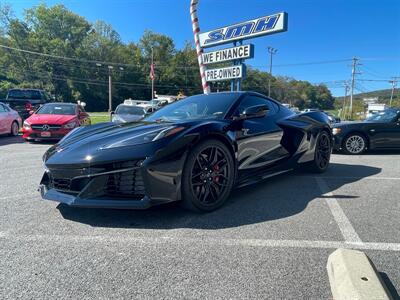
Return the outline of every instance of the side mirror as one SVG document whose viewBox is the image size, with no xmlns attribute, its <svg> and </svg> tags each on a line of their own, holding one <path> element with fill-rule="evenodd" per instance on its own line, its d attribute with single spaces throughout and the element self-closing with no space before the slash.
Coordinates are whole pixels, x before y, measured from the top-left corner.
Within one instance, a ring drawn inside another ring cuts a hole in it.
<svg viewBox="0 0 400 300">
<path fill-rule="evenodd" d="M 115 113 L 115 111 L 111 111 L 110 114 L 110 115 L 114 115 Z"/>
<path fill-rule="evenodd" d="M 32 111 L 31 109 L 29 112 L 29 115 L 33 115 L 34 113 L 33 109 Z"/>
<path fill-rule="evenodd" d="M 246 119 L 257 118 L 261 118 L 265 116 L 269 110 L 268 106 L 263 104 L 261 105 L 257 105 L 249 107 L 241 114 L 240 113 L 239 119 Z"/>
</svg>

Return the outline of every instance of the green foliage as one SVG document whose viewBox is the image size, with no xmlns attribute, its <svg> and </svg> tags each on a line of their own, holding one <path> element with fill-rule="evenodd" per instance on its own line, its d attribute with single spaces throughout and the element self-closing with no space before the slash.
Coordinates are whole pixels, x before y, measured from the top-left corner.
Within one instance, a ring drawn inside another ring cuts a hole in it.
<svg viewBox="0 0 400 300">
<path fill-rule="evenodd" d="M 105 111 L 108 107 L 108 87 L 109 65 L 113 66 L 111 73 L 113 84 L 113 108 L 127 98 L 140 99 L 151 99 L 151 82 L 149 77 L 152 49 L 153 49 L 156 74 L 155 89 L 158 94 L 177 94 L 181 92 L 187 95 L 197 94 L 202 92 L 196 52 L 191 43 L 187 42 L 183 49 L 177 50 L 171 37 L 146 30 L 138 43 L 123 43 L 118 33 L 108 24 L 102 21 L 91 23 L 84 18 L 72 12 L 62 5 L 48 6 L 41 4 L 25 11 L 24 19 L 15 18 L 9 6 L 0 6 L 0 44 L 11 47 L 49 54 L 59 57 L 45 56 L 0 48 L 0 97 L 4 97 L 6 90 L 16 87 L 44 88 L 61 101 L 86 101 L 88 111 Z M 268 82 L 271 78 L 272 97 L 300 108 L 311 107 L 326 109 L 332 108 L 333 98 L 326 86 L 315 86 L 305 81 L 298 81 L 291 78 L 279 77 L 272 77 L 268 73 L 249 68 L 247 77 L 243 83 L 243 89 L 257 91 L 268 95 Z M 213 91 L 230 89 L 230 82 L 213 83 L 211 86 Z M 67 57 L 76 59 L 64 59 L 60 57 Z M 101 65 L 95 64 L 102 61 Z"/>
</svg>

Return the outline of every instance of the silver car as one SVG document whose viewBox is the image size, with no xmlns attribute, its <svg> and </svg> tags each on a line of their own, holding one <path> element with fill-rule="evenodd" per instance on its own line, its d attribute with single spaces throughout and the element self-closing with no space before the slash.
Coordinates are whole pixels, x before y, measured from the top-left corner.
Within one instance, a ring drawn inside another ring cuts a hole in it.
<svg viewBox="0 0 400 300">
<path fill-rule="evenodd" d="M 138 121 L 139 120 L 146 116 L 147 112 L 146 108 L 145 108 L 138 106 L 119 104 L 121 105 L 118 105 L 115 111 L 112 116 L 112 121 L 116 123 L 121 123 Z"/>
<path fill-rule="evenodd" d="M 8 134 L 13 136 L 17 136 L 19 132 L 19 129 L 22 124 L 22 120 L 17 111 L 14 110 L 5 104 L 0 102 L 0 134 Z"/>
</svg>

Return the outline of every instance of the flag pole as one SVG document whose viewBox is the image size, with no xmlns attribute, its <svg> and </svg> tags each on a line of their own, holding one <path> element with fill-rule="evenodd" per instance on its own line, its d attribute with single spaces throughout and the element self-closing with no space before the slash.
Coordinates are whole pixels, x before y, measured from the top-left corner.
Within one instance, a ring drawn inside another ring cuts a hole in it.
<svg viewBox="0 0 400 300">
<path fill-rule="evenodd" d="M 197 14 L 197 7 L 199 0 L 191 0 L 190 11 L 191 18 L 194 37 L 199 66 L 202 83 L 202 86 L 204 94 L 209 94 L 210 92 L 210 88 L 206 80 L 205 74 L 206 70 L 206 68 L 204 64 L 203 65 L 203 60 L 202 55 L 203 51 L 200 45 L 199 36 L 200 29 Z"/>
<path fill-rule="evenodd" d="M 154 73 L 154 49 L 152 46 L 151 50 L 152 48 L 151 57 L 151 72 L 152 76 L 151 74 L 152 84 L 152 94 L 151 98 L 153 101 L 154 97 L 154 76 L 155 78 Z"/>
</svg>

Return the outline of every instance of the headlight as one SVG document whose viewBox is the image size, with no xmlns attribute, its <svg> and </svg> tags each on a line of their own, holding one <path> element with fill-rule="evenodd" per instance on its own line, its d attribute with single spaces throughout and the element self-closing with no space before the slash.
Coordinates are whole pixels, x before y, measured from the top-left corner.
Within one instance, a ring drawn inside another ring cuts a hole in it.
<svg viewBox="0 0 400 300">
<path fill-rule="evenodd" d="M 63 124 L 63 128 L 67 129 L 71 129 L 76 127 L 77 123 L 76 121 L 73 121 L 68 123 L 64 125 Z"/>
<path fill-rule="evenodd" d="M 333 135 L 337 135 L 341 133 L 341 128 L 333 128 L 332 131 Z"/>
<path fill-rule="evenodd" d="M 24 129 L 30 130 L 31 128 L 31 126 L 28 122 L 24 121 L 23 125 Z"/>
<path fill-rule="evenodd" d="M 102 149 L 106 149 L 119 147 L 130 146 L 147 143 L 159 140 L 173 135 L 185 129 L 185 127 L 169 126 L 169 127 L 145 132 L 128 138 L 114 143 L 103 146 Z"/>
</svg>

